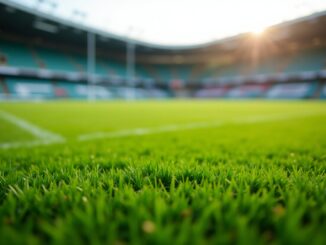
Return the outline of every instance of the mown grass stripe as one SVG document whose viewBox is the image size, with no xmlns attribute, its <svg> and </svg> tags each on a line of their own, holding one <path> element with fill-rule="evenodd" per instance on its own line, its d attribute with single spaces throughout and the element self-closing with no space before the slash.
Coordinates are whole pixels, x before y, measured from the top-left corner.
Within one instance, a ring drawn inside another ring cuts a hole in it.
<svg viewBox="0 0 326 245">
<path fill-rule="evenodd" d="M 153 134 L 157 134 L 167 132 L 207 128 L 211 128 L 223 126 L 229 124 L 240 124 L 257 123 L 264 122 L 285 120 L 316 115 L 316 113 L 301 113 L 299 114 L 292 114 L 270 115 L 261 115 L 241 118 L 228 121 L 199 122 L 196 122 L 184 124 L 174 124 L 166 125 L 158 127 L 150 128 L 138 128 L 126 130 L 122 130 L 110 132 L 98 132 L 87 134 L 80 135 L 78 138 L 79 141 L 87 141 L 99 139 L 110 138 L 117 138 L 131 136 L 137 136 Z"/>
<path fill-rule="evenodd" d="M 28 132 L 34 136 L 39 139 L 56 140 L 63 140 L 62 136 L 51 132 L 41 128 L 25 120 L 11 114 L 7 112 L 1 111 L 0 112 L 0 116 L 4 119 L 12 123 L 18 127 Z"/>
<path fill-rule="evenodd" d="M 4 111 L 0 111 L 0 116 L 4 119 L 18 127 L 26 131 L 32 135 L 37 138 L 37 139 L 29 141 L 23 141 L 9 142 L 1 143 L 0 146 L 1 149 L 17 148 L 22 147 L 32 147 L 42 145 L 46 145 L 54 143 L 63 142 L 65 142 L 65 138 L 60 135 L 41 128 L 23 119 Z"/>
</svg>

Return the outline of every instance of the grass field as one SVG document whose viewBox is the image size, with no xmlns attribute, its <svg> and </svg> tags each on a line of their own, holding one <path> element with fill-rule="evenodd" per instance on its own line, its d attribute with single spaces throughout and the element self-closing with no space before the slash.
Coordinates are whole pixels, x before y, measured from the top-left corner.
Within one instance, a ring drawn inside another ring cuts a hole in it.
<svg viewBox="0 0 326 245">
<path fill-rule="evenodd" d="M 42 103 L 1 103 L 0 109 L 0 244 L 175 244 L 326 244 L 326 104 L 322 102 L 207 101 L 100 102 L 96 103 L 62 101 Z"/>
</svg>

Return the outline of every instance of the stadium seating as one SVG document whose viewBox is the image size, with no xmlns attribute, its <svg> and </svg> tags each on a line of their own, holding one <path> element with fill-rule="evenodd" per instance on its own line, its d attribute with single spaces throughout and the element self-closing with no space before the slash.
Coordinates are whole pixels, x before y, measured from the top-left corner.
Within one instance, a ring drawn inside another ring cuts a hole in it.
<svg viewBox="0 0 326 245">
<path fill-rule="evenodd" d="M 78 70 L 81 72 L 87 72 L 87 65 L 86 58 L 84 56 L 77 54 L 75 54 L 70 56 L 72 63 L 74 63 L 77 68 L 78 66 Z"/>
<path fill-rule="evenodd" d="M 275 60 L 264 60 L 266 61 L 261 61 L 258 63 L 240 63 L 230 64 L 226 66 L 221 66 L 214 69 L 210 69 L 210 70 L 205 72 L 207 77 L 222 78 L 229 78 L 241 76 L 255 75 L 262 74 L 270 74 L 278 72 L 276 67 L 277 63 Z"/>
<path fill-rule="evenodd" d="M 87 86 L 82 84 L 76 83 L 78 84 L 63 82 L 58 82 L 60 83 L 56 83 L 55 90 L 55 92 L 56 96 L 61 97 L 67 97 L 77 99 L 83 99 L 87 98 Z"/>
<path fill-rule="evenodd" d="M 267 84 L 255 84 L 251 85 L 243 85 L 237 86 L 233 88 L 228 92 L 226 96 L 230 98 L 251 98 L 262 97 L 267 89 L 269 85 Z"/>
<path fill-rule="evenodd" d="M 121 64 L 117 62 L 106 59 L 101 58 L 97 58 L 96 63 L 96 73 L 100 75 L 104 75 L 119 76 L 123 78 L 127 77 L 126 76 L 126 69 L 124 64 Z M 78 66 L 81 71 L 86 72 L 87 72 L 87 60 L 85 56 L 79 55 L 73 55 L 71 58 L 76 65 Z"/>
<path fill-rule="evenodd" d="M 96 63 L 96 73 L 101 75 L 118 76 L 122 78 L 126 78 L 126 73 L 127 75 L 125 64 L 111 60 L 107 59 L 99 58 L 97 58 Z M 84 71 L 87 71 L 87 66 L 86 57 L 79 57 L 77 61 L 78 64 L 82 67 Z"/>
<path fill-rule="evenodd" d="M 287 73 L 291 73 L 307 71 L 318 71 L 326 69 L 326 62 L 325 49 L 314 49 L 312 50 L 299 51 L 294 55 L 290 55 L 277 57 L 273 57 L 255 62 L 241 63 L 240 62 L 214 68 L 208 68 L 201 73 L 200 78 L 228 78 L 240 76 L 254 75 L 265 74 L 272 74 L 282 72 Z"/>
<path fill-rule="evenodd" d="M 166 91 L 158 89 L 150 89 L 146 90 L 147 99 L 148 98 L 152 98 L 161 99 L 170 97 L 170 94 Z"/>
<path fill-rule="evenodd" d="M 42 60 L 44 64 L 44 68 L 52 70 L 67 71 L 77 71 L 76 67 L 69 60 L 67 55 L 61 52 L 57 51 L 51 51 L 47 49 L 41 48 L 37 48 L 36 52 L 40 60 Z"/>
<path fill-rule="evenodd" d="M 215 88 L 207 88 L 201 89 L 195 92 L 194 97 L 201 98 L 220 98 L 224 97 L 227 93 L 229 89 L 226 87 L 217 87 Z"/>
<path fill-rule="evenodd" d="M 127 77 L 127 73 L 125 64 L 121 63 L 111 60 L 105 60 L 104 63 L 113 74 L 111 75 L 116 75 L 122 78 L 126 78 Z"/>
<path fill-rule="evenodd" d="M 65 97 L 75 99 L 85 99 L 88 97 L 90 88 L 88 85 L 79 83 L 75 83 L 59 82 L 60 83 L 56 83 L 54 87 L 56 96 L 59 97 Z M 92 96 L 96 97 L 98 99 L 109 99 L 113 97 L 113 93 L 103 86 L 95 85 L 93 86 L 92 87 Z"/>
<path fill-rule="evenodd" d="M 7 99 L 7 96 L 2 92 L 0 92 L 0 101 L 3 100 Z"/>
<path fill-rule="evenodd" d="M 142 65 L 136 65 L 136 76 L 137 78 L 141 78 L 150 79 L 151 77 L 151 76 L 144 66 Z"/>
<path fill-rule="evenodd" d="M 106 76 L 113 75 L 109 73 L 111 72 L 110 71 L 102 60 L 97 60 L 96 69 L 96 73 L 100 75 Z"/>
<path fill-rule="evenodd" d="M 53 98 L 55 97 L 53 84 L 49 81 L 43 80 L 43 81 L 32 79 L 8 78 L 5 81 L 12 98 L 23 99 L 46 99 Z"/>
<path fill-rule="evenodd" d="M 25 45 L 19 44 L 18 43 L 1 41 L 0 44 L 0 54 L 4 55 L 6 57 L 7 63 L 6 65 L 16 67 L 24 67 L 35 68 L 39 68 L 39 66 L 36 61 L 33 57 L 32 51 Z"/>
<path fill-rule="evenodd" d="M 192 66 L 188 65 L 154 65 L 156 72 L 158 75 L 160 80 L 162 81 L 169 82 L 172 80 L 176 79 L 186 81 L 190 79 L 191 72 Z"/>
<path fill-rule="evenodd" d="M 5 97 L 6 97 L 4 92 L 3 89 L 3 85 L 1 79 L 0 82 L 0 100 L 5 99 Z"/>
<path fill-rule="evenodd" d="M 317 49 L 299 52 L 295 55 L 287 57 L 270 58 L 266 60 L 262 60 L 256 64 L 247 64 L 237 63 L 215 68 L 208 68 L 199 74 L 199 79 L 208 78 L 224 78 L 248 75 L 265 74 L 270 74 L 282 71 L 287 73 L 305 71 L 318 71 L 326 68 L 325 50 Z M 0 53 L 6 57 L 7 65 L 18 67 L 44 68 L 52 70 L 72 71 L 73 72 L 80 71 L 87 72 L 86 57 L 78 54 L 65 53 L 60 51 L 37 47 L 30 48 L 23 44 L 5 41 L 0 41 Z M 193 66 L 187 65 L 154 65 L 159 80 L 167 82 L 174 79 L 189 80 Z M 103 75 L 116 75 L 122 78 L 126 78 L 126 67 L 123 63 L 107 59 L 100 58 L 97 60 L 96 73 Z M 137 65 L 135 74 L 139 78 L 149 78 L 154 77 L 141 65 Z M 281 70 L 279 64 L 287 64 Z"/>
<path fill-rule="evenodd" d="M 150 80 L 154 78 L 157 82 L 164 82 L 170 84 L 173 82 L 184 85 L 196 75 L 195 78 L 204 84 L 204 78 L 229 78 L 241 76 L 261 74 L 271 74 L 281 72 L 288 73 L 306 71 L 319 71 L 326 68 L 325 55 L 324 49 L 320 50 L 317 49 L 313 50 L 303 51 L 290 56 L 284 57 L 272 57 L 262 60 L 255 65 L 253 64 L 237 63 L 224 66 L 206 68 L 193 72 L 195 66 L 187 65 L 150 65 L 136 64 L 135 69 L 135 75 L 138 81 Z M 24 44 L 5 41 L 0 41 L 0 54 L 5 57 L 5 63 L 0 65 L 16 67 L 37 68 L 43 68 L 56 71 L 79 72 L 86 72 L 87 68 L 86 57 L 81 54 L 75 54 L 47 48 L 35 47 L 30 47 Z M 307 98 L 320 95 L 321 98 L 326 98 L 325 91 L 316 92 L 317 87 L 316 83 L 285 83 L 283 84 L 274 84 L 269 90 L 269 85 L 239 85 L 232 88 L 215 86 L 210 88 L 207 87 L 193 92 L 194 97 L 207 98 L 211 97 L 240 98 L 252 98 L 257 97 L 278 98 Z M 7 78 L 5 81 L 9 93 L 19 98 L 29 98 L 33 97 L 40 98 L 70 98 L 83 99 L 87 98 L 87 86 L 82 83 L 75 83 L 60 81 L 51 82 L 46 80 Z M 97 58 L 96 73 L 105 76 L 110 76 L 125 79 L 127 78 L 126 64 L 109 59 L 101 58 Z M 94 86 L 94 95 L 99 98 L 110 98 L 114 97 L 125 98 L 130 98 L 129 90 L 125 88 L 115 91 L 99 86 Z M 169 96 L 168 92 L 156 91 L 146 92 L 138 89 L 136 93 L 131 95 L 140 98 L 149 98 L 156 96 L 161 98 Z M 2 86 L 0 86 L 0 93 L 4 92 Z M 177 90 L 180 86 L 171 87 Z"/>
<path fill-rule="evenodd" d="M 191 79 L 190 75 L 192 67 L 189 65 L 181 65 L 176 68 L 177 70 L 177 78 L 179 79 L 183 79 L 181 80 L 186 81 L 190 79 Z"/>
<path fill-rule="evenodd" d="M 233 77 L 237 76 L 242 75 L 241 69 L 241 65 L 239 64 L 234 64 L 226 66 L 218 67 L 215 72 L 215 77 Z"/>
<path fill-rule="evenodd" d="M 320 98 L 325 99 L 326 99 L 326 85 L 323 85 L 321 90 L 320 97 Z"/>
<path fill-rule="evenodd" d="M 162 81 L 169 82 L 173 79 L 176 77 L 173 77 L 172 70 L 172 66 L 164 65 L 156 65 L 155 68 L 160 80 Z"/>
<path fill-rule="evenodd" d="M 277 65 L 278 65 L 280 61 L 274 58 L 268 60 L 264 60 L 260 62 L 256 65 L 252 65 L 250 69 L 249 70 L 249 74 L 247 75 L 265 74 L 271 74 L 276 73 L 278 72 L 278 68 Z"/>
<path fill-rule="evenodd" d="M 215 73 L 216 73 L 216 68 L 208 67 L 207 68 L 203 68 L 200 72 L 198 72 L 196 77 L 195 78 L 195 79 L 202 80 L 213 78 L 216 78 L 217 77 Z"/>
<path fill-rule="evenodd" d="M 158 89 L 144 89 L 136 88 L 138 89 L 133 89 L 126 87 L 121 87 L 113 90 L 113 92 L 116 98 L 129 99 L 135 99 L 133 98 L 142 99 L 154 98 L 158 99 L 167 98 L 169 97 L 169 94 L 165 91 Z"/>
<path fill-rule="evenodd" d="M 92 91 L 93 97 L 97 98 L 98 99 L 112 99 L 114 96 L 112 92 L 110 90 L 103 86 L 96 85 L 92 87 Z M 86 87 L 87 91 L 89 91 L 89 89 L 90 88 Z M 85 87 L 82 89 L 85 90 Z M 79 89 L 81 89 L 80 87 Z"/>
<path fill-rule="evenodd" d="M 303 83 L 296 83 L 278 84 L 274 85 L 267 93 L 266 96 L 267 98 L 276 99 L 287 99 L 285 98 L 294 99 L 307 98 L 312 96 L 317 88 L 316 83 L 312 82 L 307 82 Z"/>
<path fill-rule="evenodd" d="M 316 50 L 298 52 L 293 56 L 291 61 L 287 67 L 285 68 L 284 72 L 291 72 L 310 71 L 318 71 L 326 68 L 326 62 L 325 51 L 324 49 L 320 50 L 318 49 L 314 49 Z"/>
<path fill-rule="evenodd" d="M 7 78 L 6 81 L 12 99 L 42 99 L 63 98 L 82 99 L 86 99 L 89 92 L 89 88 L 86 84 L 76 83 L 60 82 L 54 83 L 50 82 L 52 81 L 42 80 L 43 81 L 32 79 Z M 92 87 L 92 95 L 98 99 L 109 99 L 113 97 L 113 94 L 109 90 L 102 86 L 96 85 Z"/>
</svg>

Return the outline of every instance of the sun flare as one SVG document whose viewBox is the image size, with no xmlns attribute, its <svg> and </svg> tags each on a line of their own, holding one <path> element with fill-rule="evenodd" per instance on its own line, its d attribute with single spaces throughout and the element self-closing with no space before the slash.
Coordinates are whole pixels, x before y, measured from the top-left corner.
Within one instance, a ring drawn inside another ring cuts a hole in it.
<svg viewBox="0 0 326 245">
<path fill-rule="evenodd" d="M 252 31 L 250 32 L 256 36 L 260 36 L 264 34 L 266 30 L 266 27 L 260 26 L 258 26 L 256 27 L 251 30 Z"/>
</svg>

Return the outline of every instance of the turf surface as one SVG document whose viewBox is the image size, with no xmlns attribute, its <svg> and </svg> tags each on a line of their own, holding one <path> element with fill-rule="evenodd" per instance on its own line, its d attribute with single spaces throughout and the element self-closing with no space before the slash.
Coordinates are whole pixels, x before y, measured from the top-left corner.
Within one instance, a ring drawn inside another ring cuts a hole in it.
<svg viewBox="0 0 326 245">
<path fill-rule="evenodd" d="M 0 104 L 0 110 L 64 137 L 66 142 L 28 148 L 0 149 L 0 244 L 80 244 L 84 243 L 103 244 L 221 244 L 229 243 L 244 244 L 326 244 L 326 104 L 321 102 L 284 102 L 242 101 L 238 102 L 208 101 L 152 101 L 148 102 L 109 102 L 97 103 L 75 102 L 23 103 Z M 202 122 L 221 122 L 214 126 L 185 128 L 169 132 L 156 132 L 144 135 L 133 135 L 80 142 L 78 136 L 100 132 L 113 132 L 141 128 L 157 128 L 169 125 L 183 125 Z M 35 136 L 0 117 L 0 144 L 18 141 L 30 141 Z"/>
</svg>

